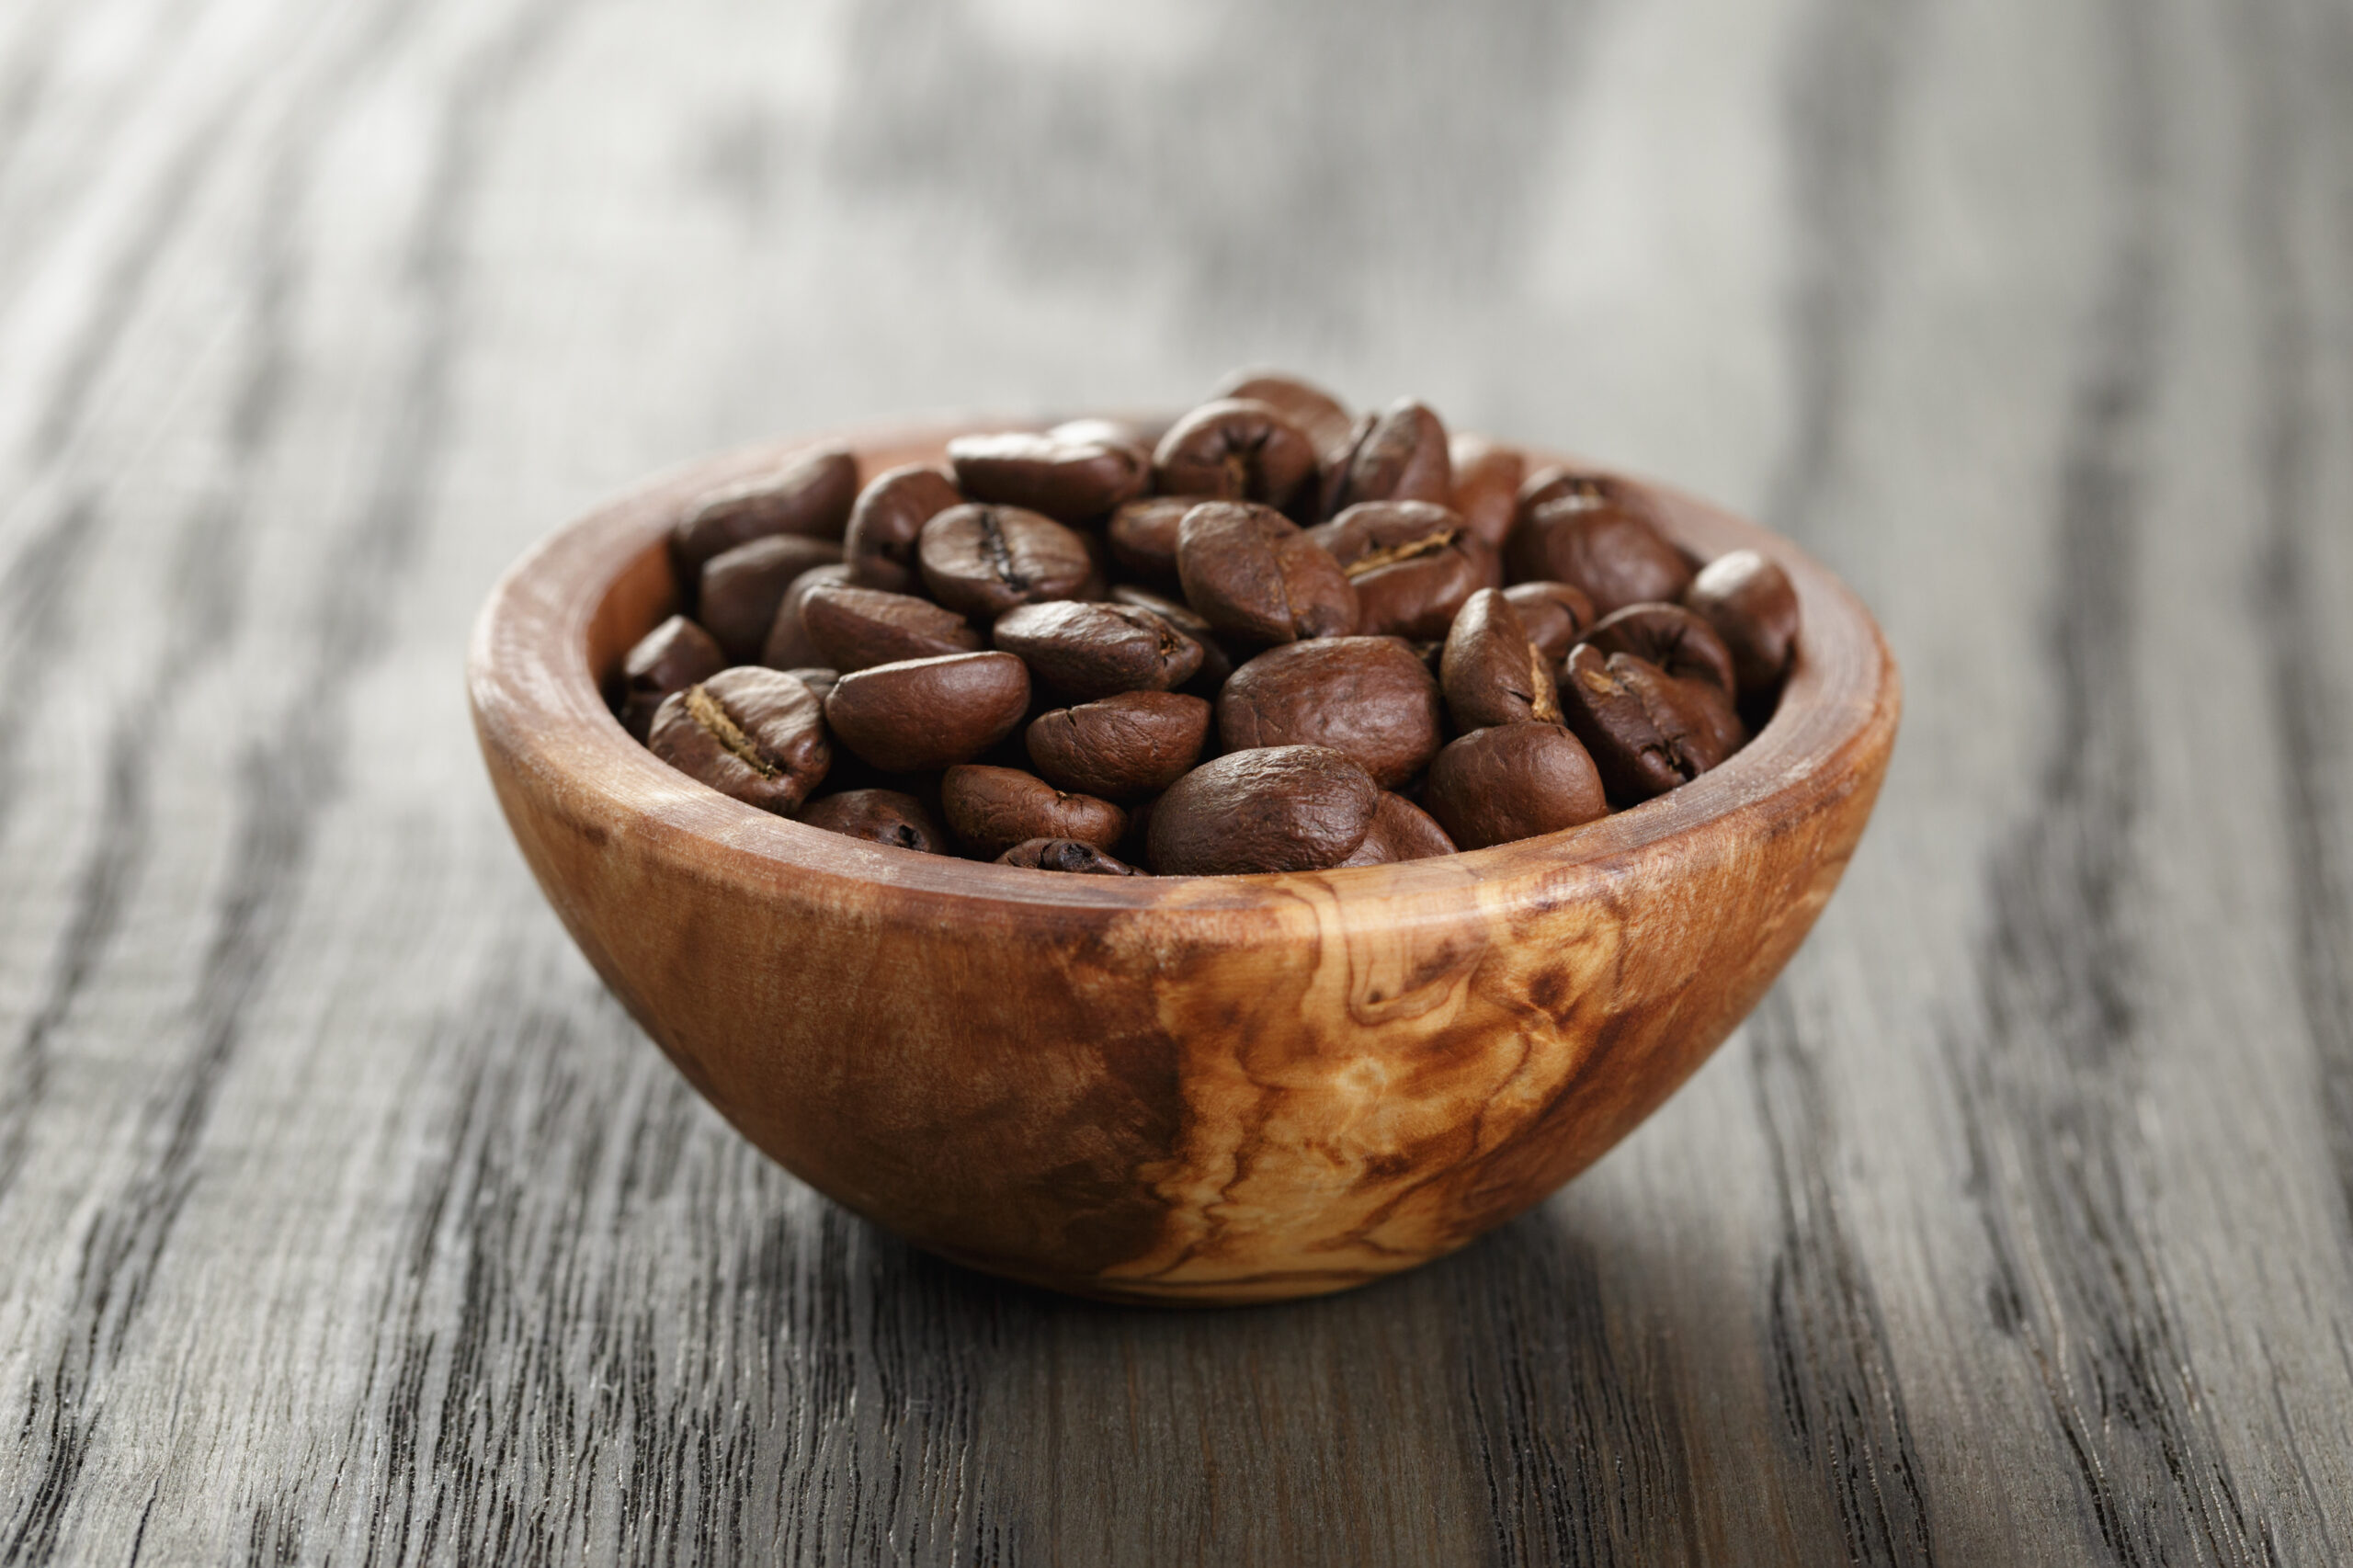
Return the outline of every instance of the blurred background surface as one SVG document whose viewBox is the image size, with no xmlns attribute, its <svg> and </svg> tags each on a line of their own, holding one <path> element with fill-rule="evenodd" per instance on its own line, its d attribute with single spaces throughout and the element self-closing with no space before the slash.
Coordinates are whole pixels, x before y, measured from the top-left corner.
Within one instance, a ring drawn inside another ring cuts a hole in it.
<svg viewBox="0 0 2353 1568">
<path fill-rule="evenodd" d="M 1516 5 L 641 0 L 17 0 L 0 11 L 0 1563 L 132 1560 L 1015 1562 L 2324 1562 L 2353 1553 L 2353 10 L 2320 0 L 1595 0 Z M 1880 614 L 1908 677 L 1906 726 L 1879 817 L 1823 924 L 1760 1013 L 1659 1117 L 1552 1205 L 1455 1259 L 1365 1293 L 1296 1308 L 1191 1316 L 1101 1311 L 1004 1288 L 913 1256 L 765 1165 L 710 1114 L 595 983 L 509 846 L 471 744 L 460 676 L 468 622 L 498 571 L 538 535 L 649 470 L 752 437 L 918 410 L 1180 406 L 1241 362 L 1293 368 L 1362 404 L 1419 394 L 1456 426 L 1589 452 L 1745 508 L 1825 557 Z"/>
</svg>

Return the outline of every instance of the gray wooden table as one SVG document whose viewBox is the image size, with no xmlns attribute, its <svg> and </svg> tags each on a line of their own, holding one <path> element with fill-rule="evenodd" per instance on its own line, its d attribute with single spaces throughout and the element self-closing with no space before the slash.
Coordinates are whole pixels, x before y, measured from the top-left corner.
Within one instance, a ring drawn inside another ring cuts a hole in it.
<svg viewBox="0 0 2353 1568">
<path fill-rule="evenodd" d="M 1676 0 L 1502 5 L 666 0 L 14 0 L 0 8 L 0 1564 L 64 1562 L 2328 1562 L 2353 1555 L 2353 7 L 2317 0 Z M 469 619 L 494 574 L 537 534 L 650 468 L 759 435 L 922 407 L 1177 404 L 1251 360 L 1289 363 L 1369 402 L 1419 392 L 1462 426 L 1568 445 L 1675 478 L 1795 534 L 1879 611 L 1908 676 L 1907 725 L 1878 816 L 1839 896 L 1768 1002 L 1677 1099 L 1568 1192 L 1457 1258 L 1362 1293 L 1296 1307 L 1188 1315 L 1102 1309 L 1001 1286 L 910 1253 L 768 1166 L 709 1113 L 594 982 L 509 846 L 471 744 L 459 675 Z"/>
</svg>

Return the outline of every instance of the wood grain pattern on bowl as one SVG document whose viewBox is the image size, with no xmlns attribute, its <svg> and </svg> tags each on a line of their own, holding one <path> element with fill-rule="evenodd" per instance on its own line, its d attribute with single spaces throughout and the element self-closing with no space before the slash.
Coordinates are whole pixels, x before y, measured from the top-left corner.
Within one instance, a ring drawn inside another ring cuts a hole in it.
<svg viewBox="0 0 2353 1568">
<path fill-rule="evenodd" d="M 548 899 L 608 984 L 702 1093 L 754 1142 L 817 1188 L 923 1246 L 977 1267 L 1090 1296 L 1227 1303 L 1341 1290 L 1443 1255 L 1532 1205 L 1606 1151 L 1678 1086 L 1756 1003 L 1811 926 L 1860 836 L 1888 761 L 1901 705 L 1897 670 L 1870 614 L 1829 573 L 1790 543 L 1703 503 L 1666 491 L 1665 526 L 1700 555 L 1755 547 L 1789 571 L 1805 617 L 1797 662 L 1772 722 L 1731 762 L 1667 795 L 1581 829 L 1438 859 L 1300 874 L 1171 879 L 1074 877 L 936 857 L 852 840 L 747 808 L 669 768 L 629 738 L 599 698 L 599 681 L 676 598 L 665 533 L 691 499 L 813 443 L 804 437 L 686 467 L 555 533 L 509 571 L 480 617 L 469 672 L 477 732 L 504 811 Z M 980 420 L 848 434 L 864 474 L 938 455 L 951 434 L 1009 426 Z"/>
</svg>

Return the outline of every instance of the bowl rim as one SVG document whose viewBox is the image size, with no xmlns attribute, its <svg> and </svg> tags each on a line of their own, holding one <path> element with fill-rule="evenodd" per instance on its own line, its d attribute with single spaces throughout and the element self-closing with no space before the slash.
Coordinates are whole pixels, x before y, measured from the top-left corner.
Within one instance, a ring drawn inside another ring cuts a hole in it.
<svg viewBox="0 0 2353 1568">
<path fill-rule="evenodd" d="M 1576 828 L 1430 859 L 1313 871 L 1120 878 L 1058 873 L 886 846 L 814 828 L 741 802 L 671 767 L 627 733 L 608 707 L 588 656 L 592 625 L 628 573 L 665 545 L 671 522 L 690 502 L 828 445 L 856 452 L 862 483 L 886 468 L 931 457 L 955 434 L 1043 427 L 1052 420 L 978 414 L 878 421 L 762 441 L 684 462 L 654 475 L 543 536 L 504 572 L 481 609 L 471 638 L 466 677 L 478 738 L 488 759 L 536 781 L 540 797 L 591 833 L 640 833 L 752 892 L 914 900 L 948 910 L 972 903 L 1088 917 L 1176 907 L 1208 913 L 1295 908 L 1302 897 L 1379 902 L 1400 918 L 1537 891 L 1566 875 L 1620 869 L 1637 857 L 1689 844 L 1720 828 L 1771 835 L 1871 776 L 1870 759 L 1891 745 L 1901 706 L 1901 677 L 1879 626 L 1858 597 L 1796 543 L 1673 486 L 1542 447 L 1497 441 L 1524 457 L 1529 474 L 1553 463 L 1633 480 L 1656 495 L 1670 539 L 1707 558 L 1745 547 L 1767 555 L 1790 575 L 1802 607 L 1798 653 L 1771 720 L 1732 759 L 1674 790 Z"/>
</svg>

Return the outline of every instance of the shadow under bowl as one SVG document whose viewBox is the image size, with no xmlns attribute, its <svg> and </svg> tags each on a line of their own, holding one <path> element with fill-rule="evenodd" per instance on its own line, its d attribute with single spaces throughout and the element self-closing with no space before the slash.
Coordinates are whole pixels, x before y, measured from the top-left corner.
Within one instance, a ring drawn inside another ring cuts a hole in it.
<svg viewBox="0 0 2353 1568">
<path fill-rule="evenodd" d="M 1665 796 L 1579 829 L 1436 859 L 1314 873 L 1128 879 L 1059 874 L 936 857 L 847 838 L 756 811 L 673 770 L 627 735 L 599 694 L 629 647 L 676 606 L 666 533 L 694 499 L 828 438 L 850 445 L 864 474 L 939 455 L 949 436 L 1011 426 L 972 420 L 786 440 L 686 466 L 555 532 L 509 570 L 478 619 L 468 672 L 476 731 L 506 816 L 546 896 L 605 982 L 700 1092 L 745 1136 L 802 1180 L 926 1249 L 974 1267 L 1095 1298 L 1201 1304 L 1275 1300 L 1343 1290 L 1440 1256 L 1532 1206 L 1612 1146 L 1682 1083 L 1755 1005 L 1812 925 L 1856 846 L 1884 773 L 1899 718 L 1900 677 L 1875 622 L 1849 591 L 1791 543 L 1698 500 L 1659 489 L 1670 534 L 1703 557 L 1750 547 L 1779 562 L 1797 588 L 1803 619 L 1795 665 L 1769 724 L 1728 763 Z"/>
</svg>

